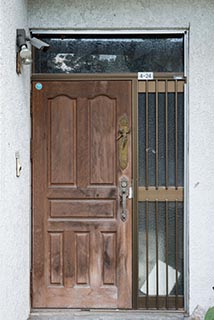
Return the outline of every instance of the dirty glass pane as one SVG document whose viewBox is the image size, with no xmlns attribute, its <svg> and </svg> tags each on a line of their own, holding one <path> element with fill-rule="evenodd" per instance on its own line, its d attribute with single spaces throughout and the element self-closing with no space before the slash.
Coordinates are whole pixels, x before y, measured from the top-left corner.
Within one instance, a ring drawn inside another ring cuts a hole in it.
<svg viewBox="0 0 214 320">
<path fill-rule="evenodd" d="M 178 294 L 183 296 L 184 292 L 184 252 L 183 247 L 184 249 L 183 235 L 184 221 L 183 216 L 184 218 L 183 211 L 184 211 L 183 204 L 182 202 L 178 202 L 178 271 L 180 275 L 178 278 Z"/>
<path fill-rule="evenodd" d="M 168 214 L 168 240 L 167 238 L 168 246 L 168 267 L 169 287 L 169 293 L 175 294 L 176 280 L 176 239 L 175 235 L 176 233 L 175 214 L 175 202 L 171 202 L 169 203 Z"/>
<path fill-rule="evenodd" d="M 146 280 L 146 206 L 145 202 L 139 202 L 138 205 L 138 266 L 139 270 L 138 274 L 139 292 L 140 295 L 145 295 L 146 293 L 146 288 L 142 288 L 144 284 L 145 286 Z"/>
<path fill-rule="evenodd" d="M 183 36 L 178 35 L 154 36 L 134 35 L 131 37 L 115 35 L 114 38 L 107 36 L 94 35 L 94 38 L 84 35 L 79 35 L 78 37 L 60 36 L 56 36 L 52 37 L 43 35 L 43 37 L 37 35 L 40 39 L 51 45 L 47 52 L 43 52 L 35 49 L 35 68 L 34 72 L 39 73 L 115 73 L 152 71 L 155 72 L 183 72 L 184 68 L 183 51 Z"/>
<path fill-rule="evenodd" d="M 139 157 L 138 161 L 139 165 L 138 171 L 139 177 L 139 181 L 138 179 L 139 186 L 145 186 L 146 166 L 146 152 L 145 148 L 146 144 L 146 94 L 141 92 L 138 96 L 138 146 L 138 157 Z"/>
<path fill-rule="evenodd" d="M 163 202 L 159 202 L 158 205 L 158 269 L 159 277 L 158 281 L 159 285 L 159 295 L 165 295 L 166 293 L 166 224 L 165 207 L 165 203 Z"/>
<path fill-rule="evenodd" d="M 148 226 L 148 244 L 149 242 L 148 251 L 148 255 L 149 259 L 148 263 L 149 275 L 149 290 L 148 295 L 152 295 L 156 294 L 156 272 L 153 270 L 156 269 L 156 226 L 155 207 L 155 203 L 153 202 L 149 202 Z M 141 290 L 145 291 L 146 286 L 146 282 Z"/>
<path fill-rule="evenodd" d="M 158 202 L 157 216 L 156 213 L 156 206 L 155 202 L 148 202 L 148 213 L 146 214 L 146 202 L 138 202 L 138 254 L 139 260 L 138 264 L 139 268 L 138 283 L 140 296 L 157 294 L 157 269 L 158 271 L 158 292 L 160 296 L 166 295 L 168 290 L 168 295 L 171 296 L 176 295 L 176 266 L 177 268 L 177 277 L 178 281 L 177 286 L 179 295 L 183 295 L 184 291 L 183 278 L 183 202 L 177 202 L 177 219 L 176 216 L 176 202 L 169 202 L 168 205 L 164 202 Z M 148 280 L 147 277 L 146 271 L 147 261 L 147 249 L 148 251 Z M 166 214 L 166 206 L 168 206 L 168 214 Z M 148 244 L 146 238 L 146 234 L 148 234 Z M 176 234 L 177 236 L 177 247 L 176 244 Z M 177 253 L 177 260 L 176 257 L 176 251 Z M 147 285 L 149 290 L 147 291 Z"/>
<path fill-rule="evenodd" d="M 151 92 L 148 96 L 148 103 L 149 107 L 148 112 L 148 147 L 146 150 L 146 94 L 139 94 L 138 107 L 138 129 L 139 163 L 139 186 L 145 186 L 146 182 L 145 183 L 146 169 L 146 154 L 148 154 L 148 180 L 149 186 L 155 186 L 155 177 L 156 167 L 155 169 L 156 161 L 156 125 L 155 127 L 156 119 L 156 113 L 155 94 Z"/>
<path fill-rule="evenodd" d="M 169 93 L 168 96 L 168 168 L 169 182 L 169 186 L 174 186 L 175 184 L 175 94 L 173 93 Z"/>
<path fill-rule="evenodd" d="M 168 103 L 167 108 L 167 118 L 166 115 L 166 93 L 158 93 L 158 110 L 156 104 L 156 98 L 155 93 L 148 93 L 148 123 L 146 124 L 146 93 L 140 93 L 138 97 L 138 150 L 139 186 L 145 186 L 146 184 L 145 178 L 146 174 L 146 154 L 148 154 L 148 186 L 155 186 L 156 182 L 156 138 L 158 138 L 157 142 L 158 144 L 158 186 L 166 186 L 166 161 L 168 166 L 168 182 L 169 186 L 175 186 L 176 162 L 176 109 L 175 105 L 176 98 L 175 93 L 167 93 L 167 99 Z M 178 186 L 183 186 L 184 180 L 184 97 L 183 93 L 178 93 L 177 97 L 177 168 Z M 146 147 L 146 129 L 148 125 L 148 147 Z M 156 123 L 157 109 L 158 111 L 158 132 L 156 132 Z M 166 152 L 166 139 L 168 142 L 168 148 Z M 166 128 L 168 133 L 166 137 Z"/>
<path fill-rule="evenodd" d="M 178 93 L 178 186 L 183 186 L 184 184 L 184 94 L 182 93 Z"/>
<path fill-rule="evenodd" d="M 166 119 L 165 98 L 165 94 L 163 93 L 159 93 L 158 96 L 158 117 L 159 121 L 158 126 L 158 176 L 159 186 L 165 186 L 166 182 Z"/>
<path fill-rule="evenodd" d="M 155 202 L 148 202 L 148 213 L 147 217 L 148 221 L 146 226 L 146 207 L 145 202 L 139 202 L 139 218 L 138 216 L 139 222 L 138 228 L 139 236 L 138 251 L 139 257 L 139 291 L 140 295 L 152 295 L 156 294 L 156 272 L 153 270 L 156 269 L 156 223 L 155 206 Z M 148 289 L 147 293 L 147 281 L 148 281 L 146 273 L 147 257 L 147 249 L 148 251 L 148 270 L 149 278 Z M 148 235 L 148 246 L 146 246 L 146 227 L 148 227 L 147 231 Z"/>
<path fill-rule="evenodd" d="M 156 163 L 156 107 L 155 94 L 153 93 L 149 93 L 149 99 L 148 123 L 148 140 L 149 144 L 147 149 L 146 151 L 148 154 L 148 172 L 149 186 L 155 186 L 155 181 L 156 167 L 155 169 Z"/>
<path fill-rule="evenodd" d="M 176 202 L 169 202 L 168 221 L 169 234 L 168 241 L 168 264 L 169 262 L 168 268 L 169 284 L 168 282 L 169 288 L 169 295 L 176 295 L 176 286 L 175 282 L 176 276 L 176 249 L 177 251 L 177 262 L 178 284 L 178 294 L 183 294 L 184 287 L 183 286 L 183 203 L 178 201 L 177 206 L 177 227 L 176 224 Z M 177 233 L 177 249 L 176 246 L 176 231 Z"/>
</svg>

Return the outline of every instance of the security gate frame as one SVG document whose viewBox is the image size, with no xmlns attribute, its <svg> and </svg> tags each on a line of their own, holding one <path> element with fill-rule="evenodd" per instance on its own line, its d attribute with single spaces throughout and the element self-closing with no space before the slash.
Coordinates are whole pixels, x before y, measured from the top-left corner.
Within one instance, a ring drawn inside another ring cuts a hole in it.
<svg viewBox="0 0 214 320">
<path fill-rule="evenodd" d="M 167 309 L 184 310 L 184 296 L 179 295 L 178 282 L 179 275 L 178 268 L 178 264 L 182 264 L 183 289 L 185 296 L 186 275 L 184 262 L 180 262 L 178 250 L 182 251 L 183 259 L 185 256 L 185 233 L 186 213 L 184 199 L 186 194 L 184 191 L 186 176 L 184 171 L 184 184 L 181 186 L 178 182 L 178 140 L 178 94 L 183 93 L 184 120 L 183 127 L 183 142 L 186 151 L 186 143 L 185 138 L 187 129 L 185 124 L 186 116 L 186 105 L 185 101 L 186 87 L 186 80 L 182 75 L 168 74 L 156 74 L 153 80 L 141 81 L 138 82 L 138 94 L 144 93 L 145 97 L 145 120 L 145 138 L 145 168 L 144 172 L 145 176 L 143 186 L 139 186 L 139 159 L 138 155 L 139 147 L 139 139 L 138 132 L 135 132 L 134 140 L 136 144 L 134 158 L 134 176 L 136 180 L 135 192 L 138 196 L 134 203 L 135 209 L 133 233 L 135 243 L 133 248 L 135 264 L 134 270 L 138 270 L 137 275 L 133 280 L 135 289 L 133 291 L 137 293 L 134 298 L 134 304 L 137 308 L 148 309 Z M 138 220 L 139 214 L 138 203 L 144 203 L 145 225 L 146 233 L 144 239 L 146 250 L 145 255 L 146 280 L 144 286 L 144 296 L 139 296 L 139 249 L 140 245 L 139 234 L 139 225 Z M 169 148 L 168 144 L 169 138 L 168 126 L 169 122 L 168 115 L 168 94 L 174 93 L 175 123 L 175 132 L 174 143 L 175 153 L 174 184 L 169 185 L 169 179 L 168 156 Z M 159 185 L 159 110 L 159 93 L 164 94 L 165 98 L 164 106 L 165 110 L 165 139 L 164 143 L 165 153 L 165 186 Z M 169 205 L 174 203 L 175 213 L 175 283 L 174 296 L 169 296 L 169 269 L 170 269 L 168 257 L 170 255 L 169 244 Z M 166 261 L 164 265 L 165 271 L 165 286 L 166 296 L 159 294 L 159 282 L 161 275 L 159 271 L 159 206 L 160 203 L 165 205 L 164 248 Z M 149 207 L 149 203 L 153 204 L 153 211 L 155 227 L 155 246 L 155 259 L 154 274 L 155 282 L 154 287 L 157 294 L 150 295 L 149 277 L 151 270 L 149 263 L 149 249 L 150 245 L 149 240 L 149 217 L 151 214 Z M 149 139 L 149 95 L 154 94 L 155 113 L 154 126 L 155 135 L 154 150 L 150 150 Z M 155 160 L 154 177 L 155 183 L 150 186 L 149 181 L 149 150 L 155 154 Z M 179 237 L 179 226 L 178 221 L 183 219 L 180 240 Z M 135 114 L 135 128 L 140 121 L 137 113 Z M 183 217 L 179 217 L 179 203 L 183 209 Z M 136 109 L 136 113 L 139 111 L 140 104 Z M 184 150 L 184 159 L 185 161 L 186 155 Z"/>
</svg>

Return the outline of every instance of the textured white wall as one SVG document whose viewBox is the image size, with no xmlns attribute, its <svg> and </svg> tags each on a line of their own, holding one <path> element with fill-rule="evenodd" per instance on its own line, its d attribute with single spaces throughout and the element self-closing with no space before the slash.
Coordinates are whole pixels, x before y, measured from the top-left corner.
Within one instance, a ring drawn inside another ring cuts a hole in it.
<svg viewBox="0 0 214 320">
<path fill-rule="evenodd" d="M 207 307 L 214 304 L 214 292 L 212 288 L 214 284 L 213 272 L 214 258 L 214 244 L 213 237 L 214 215 L 214 128 L 214 97 L 213 93 L 214 83 L 213 77 L 214 71 L 214 0 L 156 0 L 152 1 L 140 0 L 60 0 L 28 0 L 29 28 L 66 28 L 70 29 L 81 28 L 125 28 L 145 29 L 158 28 L 180 28 L 190 27 L 190 54 L 189 85 L 189 128 L 190 136 L 189 159 L 189 229 L 190 251 L 189 255 L 190 261 L 190 312 L 194 309 L 197 304 Z"/>
<path fill-rule="evenodd" d="M 91 29 L 102 28 L 145 28 L 182 28 L 190 26 L 190 58 L 189 81 L 189 115 L 189 128 L 190 136 L 189 159 L 189 237 L 190 243 L 189 247 L 190 269 L 190 312 L 194 309 L 197 304 L 207 307 L 214 304 L 214 292 L 212 288 L 214 284 L 213 274 L 214 254 L 213 228 L 214 224 L 214 133 L 214 99 L 213 94 L 214 82 L 213 78 L 214 68 L 214 1 L 187 1 L 181 0 L 177 1 L 163 0 L 150 1 L 142 0 L 127 1 L 123 0 L 75 0 L 71 1 L 67 0 L 59 1 L 48 0 L 36 1 L 30 0 L 28 10 L 30 28 L 87 28 Z"/>
<path fill-rule="evenodd" d="M 29 103 L 29 67 L 27 67 L 19 77 L 16 73 L 16 28 L 27 28 L 27 10 L 26 1 L 22 0 L 1 0 L 0 9 L 0 28 L 1 32 L 0 45 L 0 140 L 1 144 L 0 155 L 0 244 L 0 319 L 5 320 L 23 320 L 27 319 L 29 312 L 29 289 L 30 235 L 29 231 L 30 221 L 30 172 L 29 149 L 30 130 Z M 16 177 L 15 151 L 20 151 L 21 160 L 23 169 L 20 179 Z"/>
</svg>

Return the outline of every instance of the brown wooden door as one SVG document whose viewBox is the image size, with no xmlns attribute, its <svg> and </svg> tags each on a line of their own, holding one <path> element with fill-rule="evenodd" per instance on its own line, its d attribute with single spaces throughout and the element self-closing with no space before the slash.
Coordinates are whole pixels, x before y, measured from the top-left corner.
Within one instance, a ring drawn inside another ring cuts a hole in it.
<svg viewBox="0 0 214 320">
<path fill-rule="evenodd" d="M 126 143 L 123 135 L 118 139 L 118 132 L 122 119 L 128 118 L 128 125 L 131 131 L 131 81 L 91 81 L 42 81 L 42 90 L 36 89 L 37 81 L 33 81 L 32 93 L 33 127 L 33 224 L 32 303 L 33 307 L 69 308 L 130 308 L 132 304 L 132 283 L 131 279 L 132 269 L 132 223 L 131 200 L 127 198 L 127 221 L 122 221 L 121 216 L 122 206 L 118 187 L 122 176 L 127 176 L 130 185 L 132 168 L 131 157 L 131 132 L 126 131 Z M 124 161 L 124 154 L 120 155 L 121 148 L 125 150 L 128 145 L 127 164 L 121 166 L 120 156 Z"/>
</svg>

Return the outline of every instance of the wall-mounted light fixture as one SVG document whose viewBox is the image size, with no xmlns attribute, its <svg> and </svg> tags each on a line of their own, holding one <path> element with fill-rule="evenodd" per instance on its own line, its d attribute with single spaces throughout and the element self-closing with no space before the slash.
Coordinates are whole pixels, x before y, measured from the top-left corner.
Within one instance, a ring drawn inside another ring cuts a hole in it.
<svg viewBox="0 0 214 320">
<path fill-rule="evenodd" d="M 17 58 L 16 69 L 17 73 L 20 74 L 21 72 L 21 65 L 28 65 L 32 63 L 32 55 L 31 51 L 28 47 L 27 44 L 28 38 L 26 37 L 26 33 L 24 29 L 17 29 L 17 36 L 16 40 L 17 48 L 17 55 L 16 60 Z"/>
<path fill-rule="evenodd" d="M 46 43 L 36 38 L 35 37 L 31 38 L 26 37 L 26 33 L 24 29 L 17 29 L 17 59 L 16 70 L 19 75 L 21 72 L 21 65 L 28 65 L 32 63 L 32 55 L 31 51 L 28 47 L 27 42 L 30 42 L 31 44 L 32 45 L 38 49 L 43 51 L 47 51 L 50 46 Z"/>
</svg>

